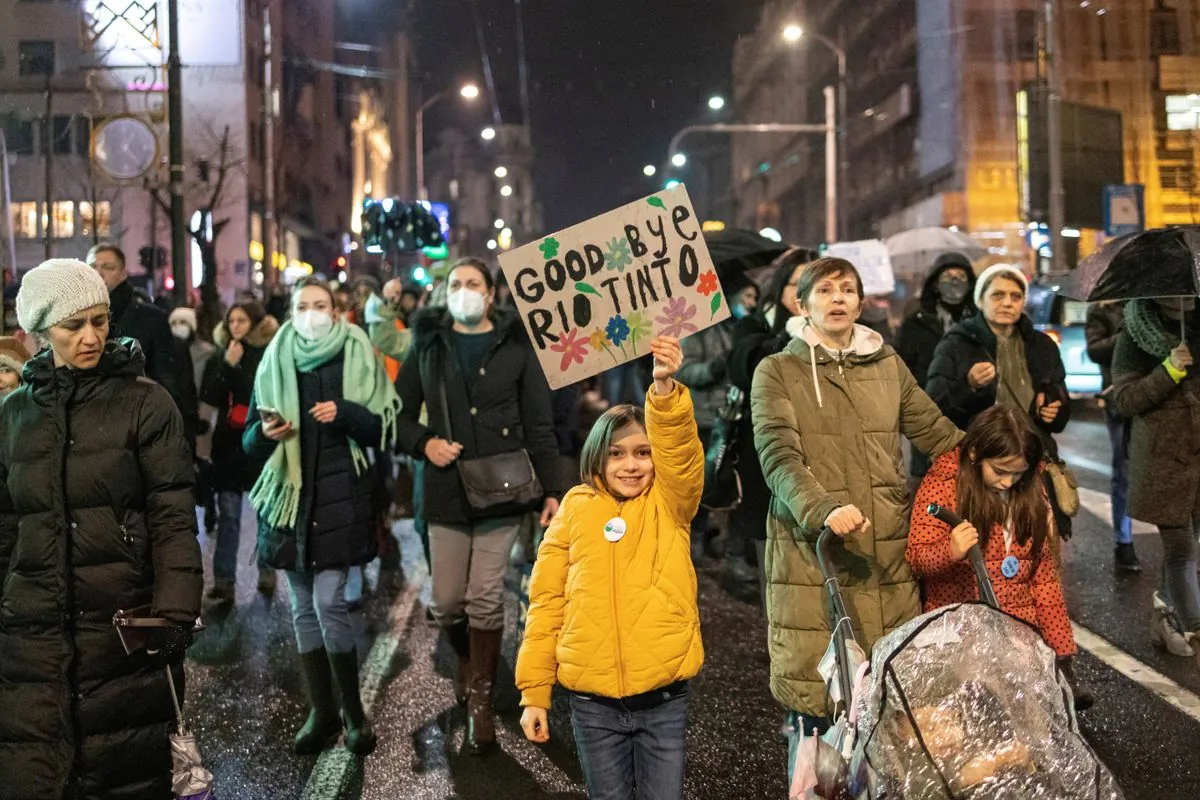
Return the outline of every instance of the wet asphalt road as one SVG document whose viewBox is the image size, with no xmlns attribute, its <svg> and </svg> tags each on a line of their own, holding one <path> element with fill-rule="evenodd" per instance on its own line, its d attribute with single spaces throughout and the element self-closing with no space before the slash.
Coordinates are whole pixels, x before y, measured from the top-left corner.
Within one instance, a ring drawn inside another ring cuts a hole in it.
<svg viewBox="0 0 1200 800">
<path fill-rule="evenodd" d="M 515 592 L 510 595 L 506 661 L 499 684 L 500 750 L 483 760 L 460 754 L 465 725 L 465 714 L 454 706 L 449 678 L 451 654 L 424 620 L 425 574 L 418 543 L 407 521 L 394 528 L 403 553 L 402 573 L 368 569 L 369 594 L 361 638 L 366 702 L 370 704 L 381 742 L 375 754 L 361 761 L 338 748 L 319 759 L 292 756 L 289 743 L 306 710 L 282 581 L 277 596 L 268 600 L 256 593 L 251 515 L 245 514 L 237 611 L 223 617 L 208 615 L 208 627 L 190 653 L 187 716 L 216 779 L 217 797 L 229 800 L 445 798 L 572 798 L 585 796 L 565 707 L 558 697 L 551 718 L 552 743 L 541 749 L 525 742 L 519 728 L 518 696 L 512 684 L 516 611 Z M 778 733 L 783 716 L 767 690 L 766 628 L 753 597 L 739 599 L 722 587 L 716 562 L 701 563 L 701 610 L 707 657 L 705 668 L 691 689 L 687 798 L 785 798 L 785 743 Z M 1097 693 L 1097 706 L 1079 718 L 1090 743 L 1114 772 L 1129 800 L 1200 799 L 1200 723 L 1085 652 L 1078 671 Z M 1075 621 L 1192 692 L 1200 693 L 1200 664 L 1156 652 L 1147 636 L 1150 597 L 1160 555 L 1156 534 L 1138 535 L 1135 542 L 1146 569 L 1140 576 L 1114 574 L 1110 525 L 1085 508 L 1075 521 L 1075 536 L 1063 551 L 1068 602 Z M 1100 416 L 1083 408 L 1060 441 L 1085 490 L 1107 494 L 1108 443 Z"/>
</svg>

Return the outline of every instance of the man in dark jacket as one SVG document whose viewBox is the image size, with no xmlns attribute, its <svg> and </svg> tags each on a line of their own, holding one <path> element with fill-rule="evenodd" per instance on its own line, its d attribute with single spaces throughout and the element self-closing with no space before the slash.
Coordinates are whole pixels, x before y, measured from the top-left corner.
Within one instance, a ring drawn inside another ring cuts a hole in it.
<svg viewBox="0 0 1200 800">
<path fill-rule="evenodd" d="M 170 330 L 168 315 L 137 292 L 128 279 L 124 252 L 116 244 L 102 243 L 91 247 L 86 262 L 99 273 L 109 291 L 111 315 L 110 338 L 131 337 L 139 342 L 146 364 L 145 375 L 167 389 L 183 416 L 196 415 L 195 403 L 188 400 L 182 388 L 193 381 L 190 365 L 179 363 L 176 344 Z M 185 420 L 185 429 L 191 430 L 193 442 L 197 419 Z"/>
<path fill-rule="evenodd" d="M 969 259 L 958 253 L 949 253 L 938 257 L 924 284 L 920 297 L 920 307 L 904 319 L 896 339 L 896 349 L 920 385 L 924 388 L 937 343 L 951 327 L 975 311 L 971 298 L 974 287 L 974 273 Z"/>
<path fill-rule="evenodd" d="M 1112 451 L 1112 474 L 1110 491 L 1112 510 L 1112 521 L 1115 538 L 1115 564 L 1118 570 L 1129 572 L 1140 572 L 1141 565 L 1134 549 L 1131 520 L 1126 513 L 1128 486 L 1128 457 L 1126 451 L 1126 422 L 1118 413 L 1110 395 L 1112 383 L 1112 365 L 1116 344 L 1124 324 L 1124 302 L 1102 302 L 1092 304 L 1088 309 L 1085 331 L 1088 357 L 1101 367 L 1105 415 Z"/>
</svg>

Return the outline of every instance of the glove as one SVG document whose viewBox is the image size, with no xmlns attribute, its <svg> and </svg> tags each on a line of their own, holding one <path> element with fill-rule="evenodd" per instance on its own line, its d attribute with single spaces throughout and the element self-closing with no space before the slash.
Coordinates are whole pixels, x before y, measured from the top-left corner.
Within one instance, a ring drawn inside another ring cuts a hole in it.
<svg viewBox="0 0 1200 800">
<path fill-rule="evenodd" d="M 181 662 L 184 658 L 193 641 L 192 627 L 176 626 L 171 627 L 153 628 L 149 630 L 146 650 L 148 655 L 156 657 L 169 664 Z"/>
</svg>

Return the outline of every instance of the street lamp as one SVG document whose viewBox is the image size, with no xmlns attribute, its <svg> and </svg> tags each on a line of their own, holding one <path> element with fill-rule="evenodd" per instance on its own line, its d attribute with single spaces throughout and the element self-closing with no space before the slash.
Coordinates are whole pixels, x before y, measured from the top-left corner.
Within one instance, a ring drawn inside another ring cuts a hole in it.
<svg viewBox="0 0 1200 800">
<path fill-rule="evenodd" d="M 490 141 L 496 138 L 496 130 L 492 127 L 488 126 L 481 130 L 481 138 L 486 141 Z"/>
<path fill-rule="evenodd" d="M 500 188 L 500 193 L 502 197 L 510 197 L 513 193 L 513 189 L 511 185 L 505 185 Z"/>
<path fill-rule="evenodd" d="M 714 112 L 722 110 L 725 106 L 726 102 L 722 96 L 714 95 L 708 101 L 708 108 Z"/>
<path fill-rule="evenodd" d="M 425 183 L 424 164 L 424 116 L 425 112 L 447 96 L 448 91 L 442 91 L 432 96 L 421 105 L 416 114 L 416 166 L 419 200 L 428 200 L 428 195 Z M 480 95 L 479 87 L 472 83 L 468 83 L 459 88 L 459 94 L 463 99 L 474 100 Z"/>
<path fill-rule="evenodd" d="M 671 164 L 677 168 L 681 168 L 685 166 L 687 162 L 687 158 L 685 154 L 681 153 L 674 153 L 671 158 Z"/>
<path fill-rule="evenodd" d="M 837 61 L 838 135 L 839 153 L 840 157 L 838 165 L 837 178 L 841 191 L 839 195 L 841 206 L 839 210 L 839 238 L 845 239 L 847 235 L 848 221 L 845 204 L 847 199 L 847 181 L 846 177 L 848 152 L 847 146 L 848 112 L 847 89 L 847 53 L 842 45 L 819 33 L 807 33 L 798 24 L 788 24 L 781 33 L 785 41 L 793 44 L 807 36 L 819 42 L 833 53 Z"/>
<path fill-rule="evenodd" d="M 503 166 L 499 166 L 495 168 L 494 173 L 495 177 L 499 178 L 503 178 L 507 176 L 508 172 L 507 168 Z"/>
<path fill-rule="evenodd" d="M 652 177 L 657 173 L 657 168 L 653 165 L 647 164 L 643 169 L 643 174 L 648 177 Z"/>
</svg>

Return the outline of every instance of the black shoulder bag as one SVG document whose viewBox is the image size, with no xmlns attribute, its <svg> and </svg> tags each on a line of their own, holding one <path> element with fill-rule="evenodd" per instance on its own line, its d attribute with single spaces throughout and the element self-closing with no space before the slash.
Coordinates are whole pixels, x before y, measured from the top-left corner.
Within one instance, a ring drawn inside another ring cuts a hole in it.
<svg viewBox="0 0 1200 800">
<path fill-rule="evenodd" d="M 502 505 L 529 505 L 545 497 L 543 487 L 537 475 L 528 452 L 524 447 L 516 451 L 471 459 L 459 459 L 455 463 L 470 506 L 476 510 L 485 510 Z M 439 382 L 440 404 L 445 421 L 447 440 L 454 441 L 445 385 L 446 367 L 445 350 L 441 360 L 441 373 Z"/>
<path fill-rule="evenodd" d="M 743 499 L 741 478 L 738 470 L 739 452 L 739 433 L 743 417 L 746 412 L 744 392 L 732 385 L 728 390 L 725 403 L 718 413 L 705 459 L 705 477 L 701 505 L 710 511 L 724 511 L 736 509 Z"/>
</svg>

